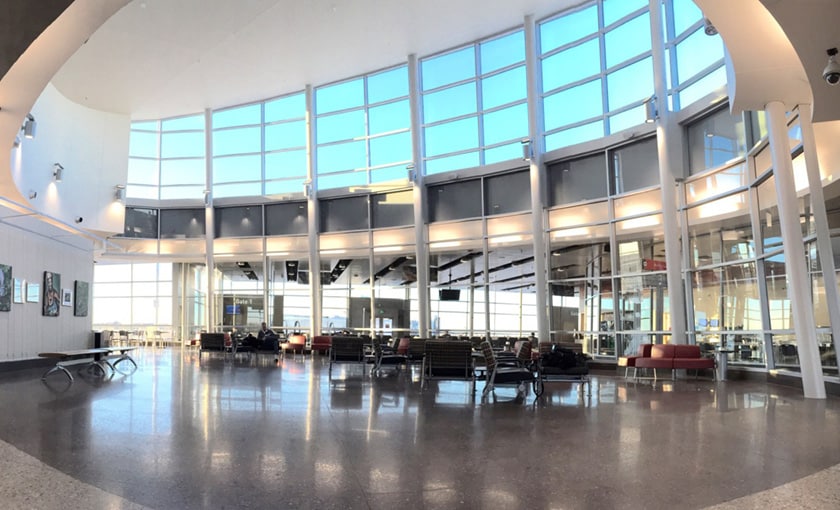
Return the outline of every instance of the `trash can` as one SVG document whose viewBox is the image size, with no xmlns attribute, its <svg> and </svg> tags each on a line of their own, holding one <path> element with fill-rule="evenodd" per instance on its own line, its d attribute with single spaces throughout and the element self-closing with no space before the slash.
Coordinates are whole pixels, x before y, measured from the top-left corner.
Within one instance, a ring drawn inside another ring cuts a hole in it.
<svg viewBox="0 0 840 510">
<path fill-rule="evenodd" d="M 735 351 L 729 350 L 720 349 L 716 351 L 717 357 L 717 371 L 719 381 L 723 381 L 727 380 L 728 359 L 728 355 Z"/>
</svg>

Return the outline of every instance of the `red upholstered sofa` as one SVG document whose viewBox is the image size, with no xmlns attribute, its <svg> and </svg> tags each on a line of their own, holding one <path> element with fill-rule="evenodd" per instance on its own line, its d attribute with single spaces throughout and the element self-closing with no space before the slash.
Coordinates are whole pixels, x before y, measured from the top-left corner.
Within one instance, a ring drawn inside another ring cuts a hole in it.
<svg viewBox="0 0 840 510">
<path fill-rule="evenodd" d="M 637 359 L 651 356 L 651 349 L 654 344 L 649 343 L 640 345 L 636 355 L 632 356 L 624 356 L 619 358 L 618 363 L 618 367 L 625 367 L 625 378 L 627 378 L 629 367 L 635 368 L 633 376 L 635 379 L 637 367 L 636 362 Z"/>
<path fill-rule="evenodd" d="M 323 355 L 327 354 L 331 346 L 331 337 L 323 335 L 313 336 L 311 343 L 311 348 L 312 352 L 317 352 Z"/>
<path fill-rule="evenodd" d="M 672 372 L 672 378 L 675 378 L 675 371 L 678 369 L 712 369 L 714 374 L 715 362 L 713 358 L 705 358 L 701 356 L 700 346 L 694 345 L 671 344 L 656 344 L 651 347 L 650 353 L 650 357 L 637 357 L 634 361 L 636 368 L 650 368 L 654 369 L 654 379 L 656 379 L 656 368 L 670 369 Z"/>
</svg>

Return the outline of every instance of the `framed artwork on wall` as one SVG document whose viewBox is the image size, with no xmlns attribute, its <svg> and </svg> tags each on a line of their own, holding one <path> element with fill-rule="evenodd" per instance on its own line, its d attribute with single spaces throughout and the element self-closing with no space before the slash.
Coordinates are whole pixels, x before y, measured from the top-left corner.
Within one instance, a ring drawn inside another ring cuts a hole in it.
<svg viewBox="0 0 840 510">
<path fill-rule="evenodd" d="M 57 317 L 59 314 L 61 298 L 60 291 L 60 274 L 49 271 L 45 271 L 43 281 L 43 302 L 42 315 L 46 316 Z"/>
<path fill-rule="evenodd" d="M 75 291 L 74 316 L 85 317 L 88 315 L 89 289 L 89 282 L 75 280 Z"/>
<path fill-rule="evenodd" d="M 73 291 L 68 288 L 63 288 L 61 291 L 62 300 L 61 302 L 62 306 L 69 307 L 73 305 Z"/>
<path fill-rule="evenodd" d="M 14 303 L 23 303 L 24 299 L 25 281 L 20 279 L 15 278 L 14 281 L 13 299 Z"/>
<path fill-rule="evenodd" d="M 13 287 L 12 286 L 13 281 L 12 274 L 12 267 L 4 264 L 0 264 L 0 311 L 10 311 L 11 309 Z"/>
</svg>

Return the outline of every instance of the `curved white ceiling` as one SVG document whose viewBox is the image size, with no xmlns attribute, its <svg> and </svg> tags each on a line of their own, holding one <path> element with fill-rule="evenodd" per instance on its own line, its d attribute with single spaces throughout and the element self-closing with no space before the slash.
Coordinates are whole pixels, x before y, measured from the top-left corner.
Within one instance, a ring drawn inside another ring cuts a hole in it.
<svg viewBox="0 0 840 510">
<path fill-rule="evenodd" d="M 375 0 L 135 0 L 111 18 L 70 58 L 52 81 L 65 96 L 90 108 L 129 114 L 135 119 L 168 117 L 253 101 L 301 90 L 306 84 L 319 85 L 403 63 L 411 53 L 423 56 L 451 48 L 521 25 L 526 14 L 538 19 L 582 2 L 578 0 L 435 0 L 413 1 Z"/>
</svg>

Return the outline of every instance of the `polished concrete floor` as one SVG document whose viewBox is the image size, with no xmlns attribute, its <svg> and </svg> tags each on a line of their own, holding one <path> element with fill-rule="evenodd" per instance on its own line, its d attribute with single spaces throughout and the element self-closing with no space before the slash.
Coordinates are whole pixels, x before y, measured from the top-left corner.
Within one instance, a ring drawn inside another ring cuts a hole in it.
<svg viewBox="0 0 840 510">
<path fill-rule="evenodd" d="M 270 355 L 232 360 L 187 350 L 148 348 L 137 353 L 138 370 L 103 381 L 80 373 L 71 386 L 61 373 L 40 381 L 41 368 L 0 373 L 0 508 L 134 508 L 179 509 L 292 508 L 393 509 L 397 508 L 570 509 L 774 508 L 840 508 L 840 399 L 805 400 L 799 390 L 746 382 L 681 381 L 632 383 L 610 375 L 595 376 L 590 397 L 568 383 L 550 383 L 543 398 L 516 401 L 514 388 L 497 388 L 496 398 L 484 403 L 462 382 L 437 382 L 421 393 L 417 375 L 387 373 L 377 377 L 363 376 L 360 367 L 341 364 L 330 379 L 322 357 L 274 362 Z"/>
</svg>

